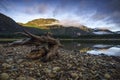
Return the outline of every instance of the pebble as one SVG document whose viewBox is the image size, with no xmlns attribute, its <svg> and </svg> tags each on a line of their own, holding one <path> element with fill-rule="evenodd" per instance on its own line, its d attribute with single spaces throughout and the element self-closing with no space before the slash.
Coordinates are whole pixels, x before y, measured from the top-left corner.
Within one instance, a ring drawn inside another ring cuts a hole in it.
<svg viewBox="0 0 120 80">
<path fill-rule="evenodd" d="M 46 68 L 43 70 L 47 73 L 51 73 L 53 71 L 50 69 Z"/>
<path fill-rule="evenodd" d="M 74 72 L 72 74 L 71 72 L 71 76 L 74 78 L 77 78 L 78 76 L 78 74 Z"/>
<path fill-rule="evenodd" d="M 55 78 L 56 76 L 57 75 L 53 73 L 49 73 L 48 76 L 51 78 Z"/>
<path fill-rule="evenodd" d="M 22 64 L 20 64 L 20 67 L 24 67 L 24 65 Z"/>
<path fill-rule="evenodd" d="M 4 63 L 3 62 L 2 67 L 6 68 L 10 68 L 12 66 L 10 64 Z"/>
<path fill-rule="evenodd" d="M 27 80 L 26 77 L 23 77 L 21 76 L 16 79 L 18 80 Z"/>
<path fill-rule="evenodd" d="M 111 76 L 107 73 L 105 73 L 104 76 L 105 78 L 109 79 Z"/>
<path fill-rule="evenodd" d="M 0 80 L 8 80 L 9 79 L 9 75 L 6 73 L 2 73 L 0 77 Z"/>
<path fill-rule="evenodd" d="M 20 59 L 16 62 L 19 63 L 23 62 L 23 59 Z"/>
<path fill-rule="evenodd" d="M 21 55 L 20 53 L 16 54 L 15 53 L 17 52 L 18 48 L 16 48 L 17 50 L 10 54 L 12 55 L 16 55 L 13 61 L 12 61 L 13 57 L 14 56 L 10 56 L 3 58 L 4 57 L 0 55 L 1 60 L 0 63 L 0 80 L 37 80 L 60 80 L 96 80 L 100 79 L 107 80 L 119 80 L 118 78 L 120 75 L 118 74 L 120 71 L 118 70 L 120 66 L 120 64 L 113 59 L 108 56 L 107 58 L 107 56 L 93 55 L 89 54 L 89 55 L 85 53 L 86 54 L 79 54 L 77 51 L 75 55 L 74 53 L 76 52 L 67 51 L 65 50 L 64 49 L 63 54 L 60 54 L 60 58 L 49 61 L 44 63 L 39 60 L 34 60 L 23 58 L 23 56 L 27 55 L 24 53 L 28 53 L 29 49 L 33 49 L 29 47 L 29 48 L 25 46 L 26 47 L 23 47 L 19 46 L 21 50 Z M 5 48 L 5 50 L 9 50 L 9 48 Z M 10 64 L 10 60 L 12 63 L 13 64 Z M 61 51 L 59 52 L 61 53 Z M 5 53 L 4 51 L 3 53 Z M 24 49 L 25 48 L 27 49 Z"/>
<path fill-rule="evenodd" d="M 16 79 L 18 80 L 37 80 L 35 78 L 27 76 L 25 77 L 21 76 Z"/>
<path fill-rule="evenodd" d="M 60 71 L 61 68 L 59 67 L 55 67 L 53 68 L 53 72 L 55 72 L 55 73 L 59 71 Z"/>
<path fill-rule="evenodd" d="M 27 79 L 25 80 L 37 80 L 35 78 L 31 77 L 27 77 Z"/>
</svg>

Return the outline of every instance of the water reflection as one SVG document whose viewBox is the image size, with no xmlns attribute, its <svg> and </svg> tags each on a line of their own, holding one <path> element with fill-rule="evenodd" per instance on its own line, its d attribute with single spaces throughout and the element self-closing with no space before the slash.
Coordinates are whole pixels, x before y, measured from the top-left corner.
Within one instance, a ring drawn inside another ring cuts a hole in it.
<svg viewBox="0 0 120 80">
<path fill-rule="evenodd" d="M 95 55 L 101 54 L 112 55 L 116 56 L 120 56 L 120 45 L 113 45 L 99 44 L 90 44 L 86 43 L 86 45 L 84 42 L 84 44 L 77 42 L 61 42 L 64 44 L 64 48 L 70 50 L 78 50 L 82 53 L 86 52 L 84 53 L 97 54 Z"/>
</svg>

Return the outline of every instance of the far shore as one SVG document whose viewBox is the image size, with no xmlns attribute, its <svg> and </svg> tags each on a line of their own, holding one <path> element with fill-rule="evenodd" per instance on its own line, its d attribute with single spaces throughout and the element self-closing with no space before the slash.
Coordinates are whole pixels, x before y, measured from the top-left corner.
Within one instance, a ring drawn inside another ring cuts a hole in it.
<svg viewBox="0 0 120 80">
<path fill-rule="evenodd" d="M 74 39 L 70 38 L 72 39 L 68 38 L 70 39 L 59 39 L 60 41 L 65 42 L 69 42 L 74 41 L 82 43 L 99 43 L 112 44 L 120 44 L 120 39 Z M 4 43 L 11 42 L 22 39 L 23 38 L 0 38 L 0 43 Z"/>
</svg>

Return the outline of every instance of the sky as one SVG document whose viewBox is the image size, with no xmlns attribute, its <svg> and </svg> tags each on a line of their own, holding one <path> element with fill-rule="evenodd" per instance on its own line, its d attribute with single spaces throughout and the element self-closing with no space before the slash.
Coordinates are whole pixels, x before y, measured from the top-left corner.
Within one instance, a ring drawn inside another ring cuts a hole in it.
<svg viewBox="0 0 120 80">
<path fill-rule="evenodd" d="M 34 19 L 43 18 L 53 18 L 58 19 L 61 23 L 65 24 L 74 25 L 84 25 L 90 28 L 100 28 L 109 29 L 113 31 L 120 31 L 120 0 L 0 0 L 0 13 L 2 13 L 10 17 L 17 22 L 20 22 L 25 23 Z"/>
</svg>

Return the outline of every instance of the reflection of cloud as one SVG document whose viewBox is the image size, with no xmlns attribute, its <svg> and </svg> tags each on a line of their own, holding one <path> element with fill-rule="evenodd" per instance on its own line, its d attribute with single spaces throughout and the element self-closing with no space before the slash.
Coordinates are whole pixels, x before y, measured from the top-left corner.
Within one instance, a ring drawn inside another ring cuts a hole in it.
<svg viewBox="0 0 120 80">
<path fill-rule="evenodd" d="M 120 56 L 120 48 L 116 47 L 112 47 L 108 49 L 104 49 L 100 50 L 99 49 L 87 51 L 87 53 L 94 54 L 96 54 L 97 55 L 102 53 L 108 55 Z"/>
</svg>

